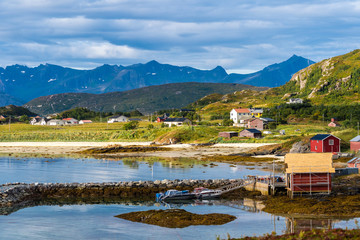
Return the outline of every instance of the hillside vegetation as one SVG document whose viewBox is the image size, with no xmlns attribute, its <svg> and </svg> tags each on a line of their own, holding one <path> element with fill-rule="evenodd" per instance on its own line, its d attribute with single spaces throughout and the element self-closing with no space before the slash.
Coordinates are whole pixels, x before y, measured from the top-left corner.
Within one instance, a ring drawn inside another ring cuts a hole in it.
<svg viewBox="0 0 360 240">
<path fill-rule="evenodd" d="M 360 84 L 360 50 L 358 49 L 349 53 L 324 60 L 318 63 L 316 63 L 294 74 L 290 81 L 280 88 L 274 89 L 270 92 L 281 95 L 285 98 L 292 97 L 306 98 L 311 100 L 311 102 L 319 104 L 344 104 L 354 102 L 359 102 Z"/>
<path fill-rule="evenodd" d="M 123 92 L 116 92 L 101 94 L 77 93 L 66 93 L 40 97 L 33 100 L 23 106 L 32 111 L 43 115 L 51 113 L 57 113 L 77 107 L 84 107 L 90 110 L 101 112 L 128 112 L 138 110 L 143 113 L 151 113 L 158 110 L 176 108 L 181 108 L 207 95 L 215 93 L 224 94 L 245 89 L 251 89 L 259 91 L 267 88 L 254 87 L 249 85 L 224 83 L 178 83 L 147 87 Z"/>
<path fill-rule="evenodd" d="M 193 107 L 206 116 L 222 115 L 230 112 L 231 109 L 241 107 L 256 107 L 271 108 L 281 106 L 286 108 L 285 104 L 291 98 L 302 98 L 307 104 L 320 107 L 312 107 L 310 113 L 307 108 L 307 117 L 318 119 L 322 118 L 324 113 L 325 120 L 329 120 L 332 117 L 337 117 L 341 120 L 359 119 L 358 116 L 354 117 L 358 113 L 351 115 L 351 109 L 354 103 L 360 103 L 360 50 L 358 49 L 346 54 L 321 61 L 301 70 L 293 75 L 289 82 L 282 86 L 262 91 L 243 90 L 230 93 L 221 96 L 217 95 L 213 95 L 207 96 L 188 106 Z M 349 107 L 345 107 L 345 112 L 343 106 L 352 105 Z"/>
</svg>

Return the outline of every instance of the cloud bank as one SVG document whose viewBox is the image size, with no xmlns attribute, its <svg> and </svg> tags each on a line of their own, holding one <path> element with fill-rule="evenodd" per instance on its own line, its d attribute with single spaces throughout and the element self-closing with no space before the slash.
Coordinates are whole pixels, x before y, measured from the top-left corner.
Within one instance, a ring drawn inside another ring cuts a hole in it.
<svg viewBox="0 0 360 240">
<path fill-rule="evenodd" d="M 46 62 L 76 68 L 92 68 L 105 63 L 126 65 L 153 60 L 176 65 L 187 65 L 203 69 L 210 69 L 220 65 L 231 71 L 257 71 L 270 64 L 282 61 L 295 54 L 317 61 L 337 55 L 343 54 L 360 47 L 360 1 L 345 0 L 341 1 L 309 1 L 305 0 L 281 1 L 226 0 L 222 1 L 178 0 L 64 0 L 60 1 L 44 0 L 2 0 L 0 4 L 0 17 L 2 21 L 0 28 L 0 66 L 4 67 L 15 63 L 33 66 Z"/>
</svg>

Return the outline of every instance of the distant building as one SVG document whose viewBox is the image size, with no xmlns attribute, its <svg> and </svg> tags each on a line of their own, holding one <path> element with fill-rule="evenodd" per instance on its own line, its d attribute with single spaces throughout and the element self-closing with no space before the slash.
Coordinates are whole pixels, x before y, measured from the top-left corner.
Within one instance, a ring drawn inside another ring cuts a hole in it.
<svg viewBox="0 0 360 240">
<path fill-rule="evenodd" d="M 256 129 L 261 131 L 264 130 L 264 120 L 263 120 L 259 118 L 255 118 L 250 120 L 249 120 L 247 124 L 247 127 L 250 128 Z"/>
<path fill-rule="evenodd" d="M 174 126 L 180 126 L 186 124 L 191 124 L 191 121 L 189 119 L 185 118 L 168 118 L 163 121 L 163 122 L 169 126 L 169 127 Z"/>
<path fill-rule="evenodd" d="M 121 115 L 121 116 L 118 115 L 116 116 L 109 117 L 108 122 L 108 123 L 121 122 L 127 122 L 128 120 L 129 119 L 125 116 Z"/>
<path fill-rule="evenodd" d="M 355 157 L 353 158 L 347 162 L 347 167 L 350 168 L 358 168 L 360 171 L 360 159 L 359 157 Z"/>
<path fill-rule="evenodd" d="M 65 125 L 74 125 L 79 124 L 79 121 L 77 119 L 71 118 L 63 118 L 65 119 L 61 119 L 64 121 Z"/>
<path fill-rule="evenodd" d="M 262 136 L 261 131 L 260 131 L 256 129 L 246 129 L 242 130 L 239 134 L 239 137 L 258 138 L 261 138 Z"/>
<path fill-rule="evenodd" d="M 261 117 L 263 113 L 263 109 L 261 108 L 250 108 L 250 112 L 252 116 L 259 118 Z"/>
<path fill-rule="evenodd" d="M 38 116 L 35 117 L 34 117 L 30 120 L 30 124 L 33 125 L 47 125 L 47 121 L 48 121 L 46 118 Z"/>
<path fill-rule="evenodd" d="M 316 152 L 320 153 L 327 152 L 340 152 L 340 143 L 341 139 L 334 136 L 330 134 L 318 134 L 316 135 L 310 139 L 310 148 L 311 152 Z"/>
<path fill-rule="evenodd" d="M 241 123 L 240 121 L 242 117 L 247 117 L 251 118 L 252 117 L 250 109 L 246 108 L 238 108 L 236 109 L 232 109 L 230 113 L 230 119 L 232 119 L 235 124 L 237 123 Z"/>
<path fill-rule="evenodd" d="M 47 124 L 47 125 L 54 126 L 61 126 L 65 125 L 65 122 L 62 120 L 56 119 L 52 119 L 48 121 Z"/>
<path fill-rule="evenodd" d="M 79 124 L 88 124 L 93 122 L 90 120 L 81 120 L 80 119 Z"/>
<path fill-rule="evenodd" d="M 234 131 L 229 131 L 231 132 L 219 132 L 218 136 L 220 137 L 227 138 L 238 137 L 239 133 Z"/>
<path fill-rule="evenodd" d="M 350 150 L 353 151 L 358 152 L 360 149 L 360 135 L 357 136 L 350 140 Z"/>
<path fill-rule="evenodd" d="M 331 122 L 327 125 L 330 127 L 340 127 L 341 125 L 337 122 L 335 118 L 331 118 Z"/>
<path fill-rule="evenodd" d="M 290 97 L 289 102 L 285 102 L 288 104 L 303 104 L 303 99 L 299 98 L 291 98 Z"/>
<path fill-rule="evenodd" d="M 169 118 L 170 115 L 167 113 L 163 113 L 165 114 L 161 117 L 157 117 L 157 122 L 165 122 L 163 121 L 167 119 L 168 118 Z"/>
</svg>

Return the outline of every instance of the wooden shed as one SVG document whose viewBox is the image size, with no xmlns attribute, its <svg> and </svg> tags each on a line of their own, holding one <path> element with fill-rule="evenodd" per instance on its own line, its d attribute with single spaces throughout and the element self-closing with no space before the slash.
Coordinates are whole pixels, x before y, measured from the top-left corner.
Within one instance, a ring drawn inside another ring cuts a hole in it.
<svg viewBox="0 0 360 240">
<path fill-rule="evenodd" d="M 333 166 L 332 153 L 290 153 L 285 156 L 286 172 L 286 183 L 288 195 L 292 196 L 297 193 L 302 194 L 325 193 L 330 194 L 331 190 L 331 174 L 336 172 Z"/>
<path fill-rule="evenodd" d="M 261 131 L 260 131 L 256 129 L 245 129 L 243 130 L 239 133 L 240 138 L 241 137 L 257 138 L 261 138 L 262 136 Z"/>
<path fill-rule="evenodd" d="M 234 137 L 238 137 L 238 132 L 232 131 L 228 132 L 219 132 L 219 137 L 230 138 Z"/>
</svg>

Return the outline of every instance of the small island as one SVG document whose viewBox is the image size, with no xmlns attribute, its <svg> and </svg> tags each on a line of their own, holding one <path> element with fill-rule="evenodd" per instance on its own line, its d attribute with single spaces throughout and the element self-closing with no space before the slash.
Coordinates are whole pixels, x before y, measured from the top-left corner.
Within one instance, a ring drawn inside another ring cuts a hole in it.
<svg viewBox="0 0 360 240">
<path fill-rule="evenodd" d="M 168 209 L 166 210 L 154 210 L 133 212 L 122 214 L 115 216 L 116 217 L 131 221 L 161 226 L 161 227 L 176 228 L 184 228 L 193 225 L 222 225 L 232 221 L 236 219 L 236 217 L 231 215 L 225 214 L 214 213 L 208 214 L 196 214 L 188 212 L 182 209 Z"/>
</svg>

